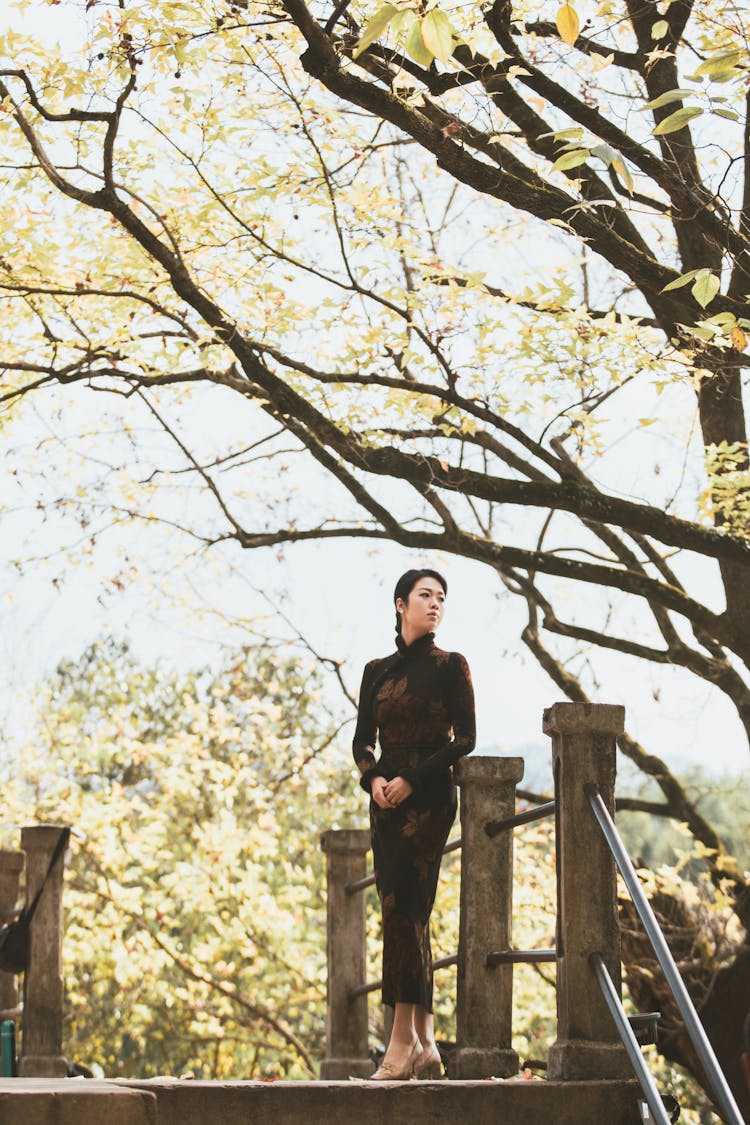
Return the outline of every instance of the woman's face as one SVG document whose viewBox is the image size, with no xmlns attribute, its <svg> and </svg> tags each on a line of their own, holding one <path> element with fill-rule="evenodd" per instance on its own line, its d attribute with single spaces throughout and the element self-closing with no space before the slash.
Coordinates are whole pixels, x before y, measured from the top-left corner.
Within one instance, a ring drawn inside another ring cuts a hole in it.
<svg viewBox="0 0 750 1125">
<path fill-rule="evenodd" d="M 435 630 L 444 616 L 445 593 L 441 584 L 432 577 L 419 578 L 405 602 L 399 598 L 395 606 L 401 615 L 402 633 L 406 631 L 415 637 Z"/>
</svg>

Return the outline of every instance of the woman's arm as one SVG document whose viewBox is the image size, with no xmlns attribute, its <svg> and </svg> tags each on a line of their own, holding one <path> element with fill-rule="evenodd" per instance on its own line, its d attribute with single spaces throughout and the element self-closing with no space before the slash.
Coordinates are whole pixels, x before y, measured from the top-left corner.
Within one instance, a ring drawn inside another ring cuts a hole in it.
<svg viewBox="0 0 750 1125">
<path fill-rule="evenodd" d="M 357 722 L 352 747 L 354 759 L 360 773 L 360 785 L 369 795 L 371 791 L 371 782 L 374 777 L 381 776 L 377 767 L 374 753 L 377 731 L 377 724 L 372 705 L 372 687 L 373 673 L 378 661 L 372 661 L 365 666 L 360 689 Z"/>
<path fill-rule="evenodd" d="M 448 667 L 446 688 L 448 709 L 453 731 L 453 739 L 424 760 L 414 769 L 403 771 L 402 775 L 416 791 L 438 773 L 455 764 L 459 758 L 470 753 L 475 748 L 476 740 L 475 713 L 473 687 L 468 663 L 460 653 L 451 653 Z"/>
</svg>

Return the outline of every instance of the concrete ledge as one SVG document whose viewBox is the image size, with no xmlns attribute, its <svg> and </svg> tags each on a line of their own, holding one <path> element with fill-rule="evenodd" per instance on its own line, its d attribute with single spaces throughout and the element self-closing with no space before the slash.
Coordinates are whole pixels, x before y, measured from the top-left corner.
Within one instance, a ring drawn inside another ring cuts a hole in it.
<svg viewBox="0 0 750 1125">
<path fill-rule="evenodd" d="M 464 1079 L 476 1079 L 484 1075 L 491 1075 L 501 1078 L 518 1075 L 519 1066 L 519 1056 L 513 1049 L 469 1048 L 464 1047 L 453 1050 L 448 1058 L 448 1073 L 451 1080 Z"/>
<path fill-rule="evenodd" d="M 408 1122 L 413 1125 L 454 1125 L 459 1120 L 471 1125 L 497 1125 L 498 1121 L 521 1125 L 637 1125 L 641 1121 L 637 1107 L 638 1089 L 636 1081 L 565 1082 L 527 1081 L 461 1081 L 373 1083 L 366 1080 L 349 1082 L 251 1082 L 233 1083 L 153 1080 L 117 1083 L 123 1087 L 156 1094 L 158 1109 L 157 1125 L 352 1125 L 380 1125 L 384 1122 Z"/>
<path fill-rule="evenodd" d="M 154 1093 L 144 1089 L 130 1089 L 122 1085 L 105 1081 L 73 1079 L 16 1078 L 12 1079 L 0 1079 L 0 1122 L 4 1125 L 158 1125 L 157 1108 L 158 1099 Z"/>
<path fill-rule="evenodd" d="M 347 1082 L 202 1082 L 171 1080 L 113 1081 L 38 1079 L 0 1079 L 0 1125 L 352 1125 L 380 1125 L 384 1122 L 407 1122 L 411 1125 L 454 1125 L 458 1120 L 470 1125 L 495 1125 L 499 1122 L 526 1125 L 639 1125 L 638 1088 L 634 1081 L 562 1082 L 504 1080 L 374 1083 L 366 1080 Z"/>
<path fill-rule="evenodd" d="M 566 1040 L 559 1040 L 550 1047 L 548 1059 L 548 1075 L 550 1079 L 563 1081 L 578 1080 L 585 1074 L 588 1078 L 605 1079 L 625 1078 L 634 1072 L 622 1043 L 593 1043 L 588 1041 Z"/>
<path fill-rule="evenodd" d="M 364 1060 L 360 1058 L 326 1058 L 320 1064 L 320 1078 L 327 1081 L 347 1081 L 351 1078 L 364 1079 L 371 1077 L 376 1068 L 374 1063 L 369 1059 Z"/>
</svg>

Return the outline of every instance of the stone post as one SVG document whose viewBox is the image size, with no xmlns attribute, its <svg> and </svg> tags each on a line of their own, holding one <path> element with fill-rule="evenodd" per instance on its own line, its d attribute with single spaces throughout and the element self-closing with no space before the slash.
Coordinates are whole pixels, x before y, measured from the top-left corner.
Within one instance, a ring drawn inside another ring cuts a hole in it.
<svg viewBox="0 0 750 1125">
<path fill-rule="evenodd" d="M 22 1048 L 18 1074 L 23 1077 L 63 1077 L 67 1075 L 67 1063 L 62 1054 L 62 1007 L 63 993 L 62 970 L 62 896 L 64 855 L 51 873 L 41 897 L 31 927 L 31 947 L 29 967 L 24 976 L 24 998 L 22 1028 Z M 61 830 L 60 826 L 42 825 L 22 828 L 22 845 L 26 855 L 26 890 L 27 902 L 31 901 L 46 873 Z"/>
<path fill-rule="evenodd" d="M 505 1077 L 518 1073 L 518 1054 L 511 1048 L 513 964 L 487 968 L 487 953 L 508 949 L 511 941 L 513 867 L 513 831 L 504 831 L 491 840 L 483 830 L 487 822 L 513 816 L 515 812 L 515 788 L 524 771 L 523 759 L 478 756 L 462 759 L 456 767 L 456 777 L 461 793 L 461 880 L 456 1015 L 456 1048 L 449 1060 L 449 1077 L 457 1079 Z"/>
<path fill-rule="evenodd" d="M 368 1001 L 366 993 L 352 998 L 351 990 L 365 983 L 366 960 L 365 892 L 348 893 L 345 886 L 367 876 L 367 856 L 370 846 L 370 833 L 365 829 L 327 830 L 321 836 L 321 846 L 327 857 L 327 952 L 328 972 L 327 995 L 326 1056 L 321 1065 L 321 1078 L 329 1080 L 345 1079 L 351 1076 L 365 1078 L 373 1073 L 374 1065 L 368 1056 Z"/>
<path fill-rule="evenodd" d="M 548 1075 L 550 1079 L 602 1079 L 630 1077 L 632 1070 L 588 960 L 592 952 L 601 953 L 619 993 L 621 988 L 620 933 L 617 909 L 616 865 L 583 789 L 588 782 L 596 785 L 608 809 L 613 813 L 616 766 L 616 736 L 624 730 L 624 708 L 618 705 L 559 703 L 544 711 L 543 731 L 551 736 L 555 784 L 557 877 L 557 999 L 558 1037 L 549 1054 Z"/>
<path fill-rule="evenodd" d="M 0 924 L 10 920 L 10 916 L 18 904 L 20 875 L 24 865 L 24 855 L 22 851 L 0 850 Z M 0 972 L 0 1011 L 10 1012 L 16 1009 L 18 1004 L 18 993 L 16 977 L 12 973 Z"/>
</svg>

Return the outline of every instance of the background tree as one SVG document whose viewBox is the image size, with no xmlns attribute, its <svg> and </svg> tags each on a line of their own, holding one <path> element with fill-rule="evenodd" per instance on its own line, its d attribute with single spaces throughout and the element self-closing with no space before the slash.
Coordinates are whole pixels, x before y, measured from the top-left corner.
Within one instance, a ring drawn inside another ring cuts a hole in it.
<svg viewBox="0 0 750 1125">
<path fill-rule="evenodd" d="M 228 654 L 219 668 L 182 674 L 140 664 L 123 644 L 107 638 L 60 665 L 39 694 L 29 745 L 5 771 L 6 814 L 19 821 L 37 818 L 76 826 L 65 892 L 65 1050 L 71 1058 L 120 1077 L 192 1072 L 201 1077 L 307 1077 L 316 1074 L 324 1049 L 326 979 L 325 860 L 318 843 L 321 831 L 334 825 L 363 824 L 366 813 L 347 748 L 338 740 L 338 719 L 326 712 L 322 668 L 298 651 L 280 654 L 257 648 Z M 537 903 L 524 924 L 547 936 L 554 927 L 554 867 L 535 863 L 535 854 L 549 849 L 548 831 L 526 839 L 524 892 Z M 554 991 L 540 977 L 519 988 L 519 1034 L 543 1053 L 554 1030 Z M 458 864 L 450 856 L 434 930 L 439 953 L 455 952 L 458 920 Z M 455 972 L 439 981 L 438 1012 L 442 1039 L 453 1039 L 455 1023 Z M 371 900 L 368 978 L 379 976 L 378 914 Z M 380 1008 L 373 1005 L 373 1044 L 382 1039 Z"/>
<path fill-rule="evenodd" d="M 217 669 L 181 675 L 139 664 L 122 644 L 107 639 L 60 666 L 39 696 L 32 740 L 4 780 L 9 817 L 71 823 L 77 829 L 66 896 L 64 1049 L 72 1058 L 122 1077 L 193 1071 L 203 1077 L 308 1077 L 317 1072 L 324 1030 L 325 984 L 325 875 L 318 834 L 334 820 L 355 815 L 352 781 L 329 749 L 340 725 L 322 701 L 320 669 L 297 653 L 283 658 L 257 649 L 234 653 Z"/>
<path fill-rule="evenodd" d="M 8 333 L 3 356 L 9 408 L 46 394 L 51 418 L 63 403 L 56 390 L 72 383 L 116 395 L 118 438 L 88 439 L 119 470 L 119 500 L 106 470 L 57 504 L 73 509 L 88 537 L 132 516 L 179 525 L 203 544 L 232 541 L 244 548 L 353 536 L 451 552 L 487 564 L 530 609 L 523 640 L 568 698 L 587 699 L 593 678 L 568 666 L 576 644 L 685 669 L 725 693 L 747 732 L 748 721 L 747 444 L 742 396 L 748 283 L 747 52 L 743 14 L 732 4 L 673 2 L 664 10 L 649 0 L 527 10 L 521 3 L 426 11 L 420 7 L 240 2 L 67 7 L 81 19 L 81 42 L 54 51 L 7 31 L 2 42 L 3 178 L 12 203 L 0 264 Z M 745 877 L 667 764 L 626 735 L 620 746 L 662 789 L 660 813 L 685 822 L 703 846 L 711 873 L 747 927 L 750 903 Z M 300 504 L 277 482 L 293 446 L 340 486 L 335 502 Z M 133 480 L 131 446 L 144 426 L 159 427 L 175 451 Z M 682 456 L 665 467 L 644 426 L 659 418 Z M 176 509 L 165 474 L 191 474 L 190 504 Z M 524 230 L 532 268 L 522 271 L 508 244 Z M 700 439 L 692 440 L 687 395 L 694 400 Z"/>
</svg>

